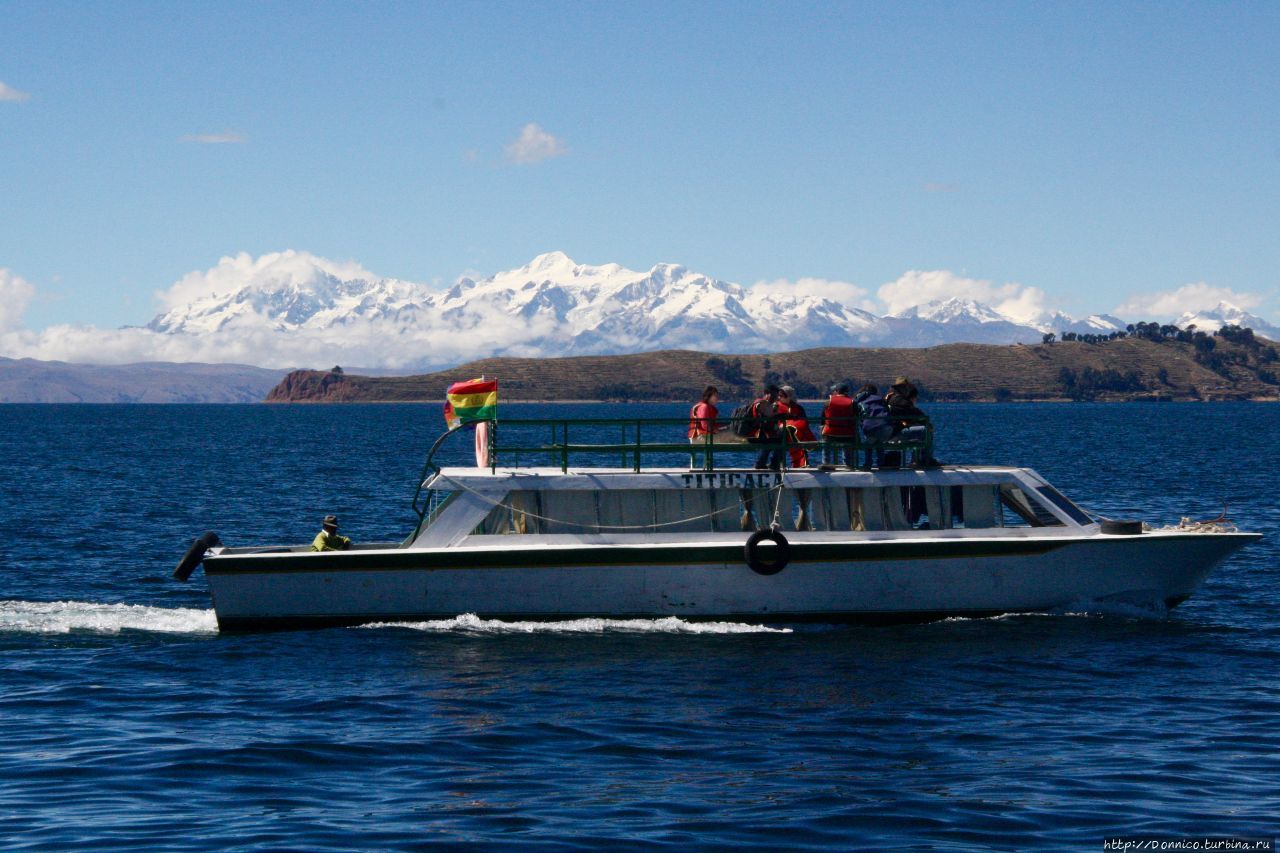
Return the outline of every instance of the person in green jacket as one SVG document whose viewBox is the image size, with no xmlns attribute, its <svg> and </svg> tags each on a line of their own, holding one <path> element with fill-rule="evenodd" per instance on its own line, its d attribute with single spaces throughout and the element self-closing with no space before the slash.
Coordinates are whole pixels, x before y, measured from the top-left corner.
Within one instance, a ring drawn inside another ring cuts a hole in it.
<svg viewBox="0 0 1280 853">
<path fill-rule="evenodd" d="M 316 552 L 342 550 L 348 550 L 351 544 L 351 539 L 337 534 L 338 520 L 335 515 L 328 515 L 323 519 L 322 531 L 317 534 L 311 546 L 311 550 Z"/>
</svg>

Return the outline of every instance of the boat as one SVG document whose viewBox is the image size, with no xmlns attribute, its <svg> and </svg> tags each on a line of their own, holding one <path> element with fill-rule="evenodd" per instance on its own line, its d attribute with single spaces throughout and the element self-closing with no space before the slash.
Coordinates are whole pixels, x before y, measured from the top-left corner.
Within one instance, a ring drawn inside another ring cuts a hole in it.
<svg viewBox="0 0 1280 853">
<path fill-rule="evenodd" d="M 562 620 L 590 617 L 732 621 L 777 624 L 808 622 L 908 622 L 1029 612 L 1059 612 L 1114 603 L 1162 611 L 1184 602 L 1223 560 L 1261 535 L 1238 530 L 1224 519 L 1159 525 L 1102 518 L 1081 508 L 1031 468 L 934 463 L 932 423 L 874 448 L 886 457 L 873 467 L 744 468 L 762 445 L 732 444 L 715 435 L 693 445 L 681 439 L 685 422 L 668 419 L 491 419 L 450 428 L 430 447 L 412 504 L 417 521 L 400 542 L 358 543 L 343 551 L 312 552 L 309 545 L 228 547 L 212 532 L 195 541 L 174 575 L 185 580 L 202 562 L 221 631 L 234 631 L 449 619 L 464 613 L 501 620 Z M 459 453 L 474 433 L 474 462 Z M 817 456 L 824 446 L 811 442 L 799 448 Z M 869 450 L 855 438 L 856 462 Z"/>
</svg>

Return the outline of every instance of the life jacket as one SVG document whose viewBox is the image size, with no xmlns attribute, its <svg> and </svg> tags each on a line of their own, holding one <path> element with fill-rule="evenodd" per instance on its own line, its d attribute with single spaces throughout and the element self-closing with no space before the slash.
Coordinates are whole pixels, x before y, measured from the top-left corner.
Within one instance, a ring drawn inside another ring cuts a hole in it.
<svg viewBox="0 0 1280 853">
<path fill-rule="evenodd" d="M 806 411 L 800 403 L 789 404 L 778 403 L 778 414 L 783 416 L 786 427 L 796 441 L 815 441 L 816 439 L 809 425 Z"/>
<path fill-rule="evenodd" d="M 832 396 L 823 410 L 823 424 L 821 429 L 823 436 L 850 437 L 855 436 L 855 425 L 856 409 L 852 399 L 844 395 L 837 394 Z"/>
<path fill-rule="evenodd" d="M 751 429 L 748 437 L 753 438 L 776 439 L 779 430 L 777 414 L 779 404 L 765 397 L 761 397 L 752 402 L 750 411 L 751 415 Z"/>
<path fill-rule="evenodd" d="M 716 432 L 717 427 L 718 409 L 711 403 L 700 402 L 691 408 L 687 435 L 691 439 Z M 704 407 L 706 409 L 699 415 L 699 409 Z"/>
</svg>

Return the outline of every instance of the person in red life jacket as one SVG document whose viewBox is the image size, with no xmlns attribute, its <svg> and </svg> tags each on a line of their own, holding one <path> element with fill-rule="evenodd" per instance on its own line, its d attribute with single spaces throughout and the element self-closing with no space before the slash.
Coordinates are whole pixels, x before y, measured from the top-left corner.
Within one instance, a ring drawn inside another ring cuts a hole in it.
<svg viewBox="0 0 1280 853">
<path fill-rule="evenodd" d="M 782 444 L 783 435 L 778 416 L 777 407 L 780 391 L 779 387 L 771 384 L 766 387 L 763 394 L 752 403 L 751 413 L 755 426 L 746 440 L 752 444 Z M 755 461 L 755 468 L 762 470 L 768 468 L 776 471 L 781 470 L 783 455 L 783 447 L 770 448 L 766 447 L 760 450 Z"/>
<path fill-rule="evenodd" d="M 788 444 L 794 445 L 803 442 L 812 442 L 817 440 L 809 425 L 806 411 L 797 399 L 795 389 L 791 386 L 785 385 L 780 388 L 777 410 L 780 417 Z M 803 468 L 808 466 L 808 455 L 806 449 L 799 447 L 793 447 L 788 451 L 792 468 Z"/>
<path fill-rule="evenodd" d="M 808 452 L 795 444 L 816 441 L 807 419 L 807 414 L 797 398 L 795 390 L 792 386 L 784 385 L 780 389 L 777 406 L 787 443 L 793 446 L 788 450 L 791 468 L 803 468 L 808 466 Z M 794 497 L 795 510 L 794 519 L 796 530 L 812 530 L 810 519 L 812 515 L 808 489 L 796 489 Z"/>
<path fill-rule="evenodd" d="M 842 450 L 844 465 L 851 470 L 855 467 L 856 422 L 857 410 L 854 400 L 850 396 L 850 385 L 842 382 L 832 387 L 829 399 L 822 411 L 822 424 L 821 431 L 825 445 L 823 455 L 825 464 L 838 464 Z"/>
<path fill-rule="evenodd" d="M 688 438 L 691 445 L 704 445 L 714 440 L 715 434 L 725 431 L 729 426 L 719 424 L 717 420 L 719 412 L 717 406 L 719 399 L 718 389 L 714 386 L 707 386 L 704 390 L 700 401 L 691 408 L 688 429 Z M 690 469 L 697 467 L 697 454 L 691 451 L 690 460 Z"/>
</svg>

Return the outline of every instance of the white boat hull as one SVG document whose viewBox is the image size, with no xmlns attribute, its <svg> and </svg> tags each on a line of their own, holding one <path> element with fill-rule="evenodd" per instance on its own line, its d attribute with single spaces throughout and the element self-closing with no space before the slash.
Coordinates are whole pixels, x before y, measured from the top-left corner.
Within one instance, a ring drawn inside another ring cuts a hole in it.
<svg viewBox="0 0 1280 853">
<path fill-rule="evenodd" d="M 397 549 L 326 554 L 280 553 L 213 555 L 206 559 L 206 569 L 220 626 L 225 629 L 257 629 L 449 618 L 465 612 L 498 619 L 560 619 L 584 617 L 667 617 L 764 621 L 916 621 L 954 616 L 1055 610 L 1094 602 L 1121 601 L 1138 605 L 1175 606 L 1190 595 L 1218 563 L 1258 535 L 1169 532 L 1137 536 L 1005 537 L 991 539 L 812 541 L 792 533 L 792 560 L 782 572 L 768 577 L 753 572 L 742 559 L 742 541 L 485 548 Z"/>
</svg>

